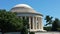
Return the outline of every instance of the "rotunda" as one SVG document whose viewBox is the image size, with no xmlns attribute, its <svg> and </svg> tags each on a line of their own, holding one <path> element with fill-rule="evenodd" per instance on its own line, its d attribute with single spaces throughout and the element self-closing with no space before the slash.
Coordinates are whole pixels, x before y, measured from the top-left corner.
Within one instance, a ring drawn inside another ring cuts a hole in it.
<svg viewBox="0 0 60 34">
<path fill-rule="evenodd" d="M 21 17 L 23 19 L 28 19 L 29 23 L 28 21 L 29 25 L 29 31 L 45 31 L 43 30 L 42 19 L 42 14 L 39 13 L 34 10 L 33 8 L 26 4 L 19 4 L 15 6 L 9 11 L 14 12 L 16 12 L 18 17 Z"/>
</svg>

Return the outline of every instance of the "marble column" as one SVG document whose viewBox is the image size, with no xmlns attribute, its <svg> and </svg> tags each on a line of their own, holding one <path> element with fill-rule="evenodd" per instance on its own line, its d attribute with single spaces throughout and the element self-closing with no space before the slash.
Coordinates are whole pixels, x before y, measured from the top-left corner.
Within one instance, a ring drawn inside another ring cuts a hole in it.
<svg viewBox="0 0 60 34">
<path fill-rule="evenodd" d="M 31 18 L 29 16 L 29 27 L 31 30 Z"/>
<path fill-rule="evenodd" d="M 33 19 L 33 23 L 32 21 L 33 25 L 33 31 L 34 29 L 34 17 L 32 17 Z"/>
<path fill-rule="evenodd" d="M 37 29 L 39 29 L 39 24 L 40 26 L 39 22 L 39 20 L 40 22 L 39 17 L 37 17 Z"/>
<path fill-rule="evenodd" d="M 40 22 L 39 20 L 40 24 L 40 30 L 41 28 L 41 17 L 39 18 Z"/>
<path fill-rule="evenodd" d="M 40 30 L 40 17 L 38 17 L 38 20 L 39 26 L 38 26 Z"/>
<path fill-rule="evenodd" d="M 40 25 L 39 23 L 39 29 L 43 29 L 42 23 L 42 19 L 43 18 L 39 17 L 40 22 L 39 20 Z"/>
<path fill-rule="evenodd" d="M 41 29 L 43 30 L 42 18 L 41 16 Z"/>
<path fill-rule="evenodd" d="M 36 31 L 37 29 L 37 16 L 36 18 Z"/>
<path fill-rule="evenodd" d="M 39 21 L 40 19 L 39 24 L 39 29 L 41 29 L 41 20 L 39 16 Z"/>
<path fill-rule="evenodd" d="M 36 17 L 34 17 L 34 28 L 36 31 Z"/>
</svg>

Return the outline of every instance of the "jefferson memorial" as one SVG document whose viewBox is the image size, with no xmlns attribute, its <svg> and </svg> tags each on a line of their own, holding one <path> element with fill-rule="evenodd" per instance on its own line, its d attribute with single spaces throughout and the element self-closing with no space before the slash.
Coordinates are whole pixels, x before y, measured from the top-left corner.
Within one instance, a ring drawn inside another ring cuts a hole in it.
<svg viewBox="0 0 60 34">
<path fill-rule="evenodd" d="M 15 6 L 9 11 L 14 12 L 16 12 L 18 17 L 25 18 L 27 19 L 28 17 L 29 23 L 28 21 L 29 25 L 29 31 L 37 32 L 38 31 L 46 31 L 44 30 L 43 30 L 42 19 L 43 15 L 35 11 L 33 8 L 26 4 L 19 4 Z"/>
</svg>

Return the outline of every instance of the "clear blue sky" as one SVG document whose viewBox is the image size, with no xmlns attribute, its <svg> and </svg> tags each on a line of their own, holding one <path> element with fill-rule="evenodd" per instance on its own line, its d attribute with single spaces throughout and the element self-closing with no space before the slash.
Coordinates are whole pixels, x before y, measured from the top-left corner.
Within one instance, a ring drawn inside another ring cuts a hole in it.
<svg viewBox="0 0 60 34">
<path fill-rule="evenodd" d="M 48 15 L 53 16 L 55 18 L 59 18 L 60 20 L 60 0 L 0 0 L 0 9 L 4 9 L 9 10 L 14 6 L 18 4 L 22 4 L 21 3 L 30 5 L 32 8 L 33 8 L 38 12 L 42 13 L 44 16 L 43 19 L 44 19 L 45 16 Z M 45 25 L 45 21 L 43 20 L 43 22 Z"/>
</svg>

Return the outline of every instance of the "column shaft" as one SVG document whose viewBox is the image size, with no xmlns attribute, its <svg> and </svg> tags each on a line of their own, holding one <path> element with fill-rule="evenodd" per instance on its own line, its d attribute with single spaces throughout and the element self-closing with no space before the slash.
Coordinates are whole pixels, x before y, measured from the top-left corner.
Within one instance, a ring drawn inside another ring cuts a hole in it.
<svg viewBox="0 0 60 34">
<path fill-rule="evenodd" d="M 39 29 L 43 29 L 42 22 L 42 18 L 40 16 L 39 19 L 40 21 L 39 22 L 40 24 Z"/>
<path fill-rule="evenodd" d="M 31 18 L 29 16 L 29 29 L 31 29 Z"/>
<path fill-rule="evenodd" d="M 40 19 L 39 18 L 41 17 L 38 17 L 38 26 L 39 28 L 37 29 L 40 29 Z"/>
<path fill-rule="evenodd" d="M 40 17 L 39 18 L 39 28 L 40 30 L 41 26 L 40 23 L 41 25 Z"/>
<path fill-rule="evenodd" d="M 34 16 L 33 19 L 33 23 L 32 21 L 33 25 L 33 30 L 34 28 Z"/>
<path fill-rule="evenodd" d="M 37 29 L 37 16 L 36 18 L 36 31 Z"/>
<path fill-rule="evenodd" d="M 43 29 L 42 18 L 41 19 L 41 29 Z"/>
</svg>

